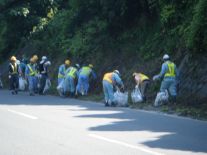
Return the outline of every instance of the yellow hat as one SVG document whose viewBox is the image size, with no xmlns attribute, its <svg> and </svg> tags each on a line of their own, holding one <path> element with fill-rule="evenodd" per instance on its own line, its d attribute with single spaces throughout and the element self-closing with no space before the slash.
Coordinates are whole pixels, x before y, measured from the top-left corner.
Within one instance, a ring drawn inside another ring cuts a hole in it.
<svg viewBox="0 0 207 155">
<path fill-rule="evenodd" d="M 91 64 L 89 64 L 89 67 L 91 68 L 95 67 Z"/>
<path fill-rule="evenodd" d="M 70 60 L 65 60 L 65 65 L 70 65 Z"/>
<path fill-rule="evenodd" d="M 15 56 L 13 56 L 9 59 L 12 61 L 16 61 L 17 60 Z"/>
<path fill-rule="evenodd" d="M 31 57 L 35 60 L 33 61 L 36 61 L 38 60 L 38 56 L 37 55 L 33 55 L 33 57 Z"/>
</svg>

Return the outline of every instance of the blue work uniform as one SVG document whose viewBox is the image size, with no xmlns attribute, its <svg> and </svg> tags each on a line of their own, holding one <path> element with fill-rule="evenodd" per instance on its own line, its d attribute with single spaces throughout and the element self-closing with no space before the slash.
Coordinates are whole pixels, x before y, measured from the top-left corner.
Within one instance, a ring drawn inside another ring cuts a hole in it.
<svg viewBox="0 0 207 155">
<path fill-rule="evenodd" d="M 64 81 L 65 76 L 66 68 L 65 64 L 63 64 L 59 67 L 58 74 L 58 86 L 62 81 L 63 79 Z"/>
<path fill-rule="evenodd" d="M 22 76 L 24 77 L 25 76 L 26 64 L 23 62 L 21 62 L 19 66 L 21 70 Z"/>
<path fill-rule="evenodd" d="M 37 86 L 36 87 L 37 83 L 36 79 L 37 71 L 35 67 L 35 65 L 30 63 L 31 64 L 27 64 L 25 71 L 25 76 L 27 77 L 29 84 L 29 90 L 31 94 L 33 94 Z"/>
<path fill-rule="evenodd" d="M 112 73 L 106 73 L 103 78 L 102 85 L 103 83 L 103 89 L 105 98 L 105 102 L 109 104 L 112 104 L 110 103 L 114 102 L 114 95 L 113 86 L 116 84 L 122 85 L 123 87 L 123 83 L 119 75 L 115 73 L 111 72 Z"/>
<path fill-rule="evenodd" d="M 71 67 L 66 71 L 66 75 L 65 84 L 66 88 L 63 90 L 67 91 L 67 90 L 71 93 L 75 93 L 75 81 L 78 77 L 78 72 L 77 68 L 73 67 Z"/>
<path fill-rule="evenodd" d="M 36 73 L 35 75 L 35 79 L 34 83 L 35 81 L 34 86 L 35 86 L 34 89 L 35 93 L 38 93 L 38 85 L 39 81 L 38 74 L 38 64 L 36 63 L 34 64 L 33 65 Z"/>
<path fill-rule="evenodd" d="M 165 92 L 163 91 L 168 90 L 170 94 L 172 97 L 176 97 L 177 95 L 176 85 L 177 85 L 178 72 L 176 66 L 173 62 L 169 61 L 167 61 L 163 63 L 162 66 L 160 74 L 158 76 L 159 78 L 163 78 L 160 89 L 161 92 Z"/>
<path fill-rule="evenodd" d="M 88 94 L 89 86 L 89 78 L 91 74 L 94 80 L 95 78 L 96 80 L 96 75 L 94 71 L 89 67 L 87 66 L 85 66 L 81 68 L 79 72 L 78 83 L 76 88 L 77 92 L 83 94 L 81 95 L 86 95 Z"/>
</svg>

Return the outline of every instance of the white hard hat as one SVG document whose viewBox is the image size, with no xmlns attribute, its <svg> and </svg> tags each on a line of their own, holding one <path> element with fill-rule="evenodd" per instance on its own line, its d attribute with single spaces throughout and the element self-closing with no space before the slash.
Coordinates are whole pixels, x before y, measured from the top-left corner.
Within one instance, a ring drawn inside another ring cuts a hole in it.
<svg viewBox="0 0 207 155">
<path fill-rule="evenodd" d="M 47 57 L 46 56 L 42 56 L 42 60 L 47 60 Z"/>
<path fill-rule="evenodd" d="M 166 54 L 163 56 L 163 60 L 167 60 L 171 58 L 168 56 L 170 55 Z"/>
<path fill-rule="evenodd" d="M 118 70 L 114 70 L 113 72 L 119 75 L 120 75 L 120 72 Z"/>
</svg>

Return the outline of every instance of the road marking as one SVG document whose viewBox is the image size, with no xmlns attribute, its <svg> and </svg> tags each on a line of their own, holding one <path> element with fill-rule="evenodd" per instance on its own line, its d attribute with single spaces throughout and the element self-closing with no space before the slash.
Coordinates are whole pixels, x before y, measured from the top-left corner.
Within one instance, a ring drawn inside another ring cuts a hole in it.
<svg viewBox="0 0 207 155">
<path fill-rule="evenodd" d="M 31 115 L 30 115 L 20 112 L 8 109 L 8 111 L 13 113 L 16 114 L 23 116 L 28 118 L 36 120 L 34 119 L 38 119 L 39 118 Z"/>
<path fill-rule="evenodd" d="M 115 140 L 106 138 L 95 134 L 89 134 L 89 136 L 100 140 L 106 141 L 112 143 L 113 143 L 124 146 L 130 148 L 140 150 L 140 151 L 154 155 L 164 155 L 163 153 L 159 153 L 154 151 L 152 151 L 148 149 L 141 147 L 129 144 L 127 144 L 127 143 Z"/>
</svg>

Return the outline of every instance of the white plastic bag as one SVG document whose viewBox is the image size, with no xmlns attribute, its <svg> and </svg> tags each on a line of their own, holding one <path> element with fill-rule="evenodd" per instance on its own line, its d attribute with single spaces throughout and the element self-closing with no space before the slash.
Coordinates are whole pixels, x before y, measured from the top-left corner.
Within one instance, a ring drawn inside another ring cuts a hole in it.
<svg viewBox="0 0 207 155">
<path fill-rule="evenodd" d="M 24 91 L 25 89 L 25 82 L 23 78 L 21 76 L 19 79 L 19 90 Z"/>
<path fill-rule="evenodd" d="M 46 83 L 43 91 L 44 94 L 49 90 L 51 86 L 51 82 L 50 79 L 46 79 Z"/>
<path fill-rule="evenodd" d="M 169 99 L 169 94 L 167 90 L 163 91 L 165 92 L 158 92 L 154 103 L 154 107 L 155 105 L 156 107 L 161 105 L 167 103 Z"/>
<path fill-rule="evenodd" d="M 62 80 L 58 86 L 57 85 L 57 90 L 60 96 L 62 96 L 64 92 L 64 88 L 65 80 Z"/>
<path fill-rule="evenodd" d="M 131 98 L 133 103 L 139 103 L 143 101 L 142 95 L 139 89 L 140 88 L 136 88 L 132 91 L 131 96 Z"/>
<path fill-rule="evenodd" d="M 128 92 L 125 92 L 123 93 L 119 91 L 116 91 L 114 94 L 114 99 L 115 103 L 119 106 L 127 106 L 128 104 Z"/>
</svg>

